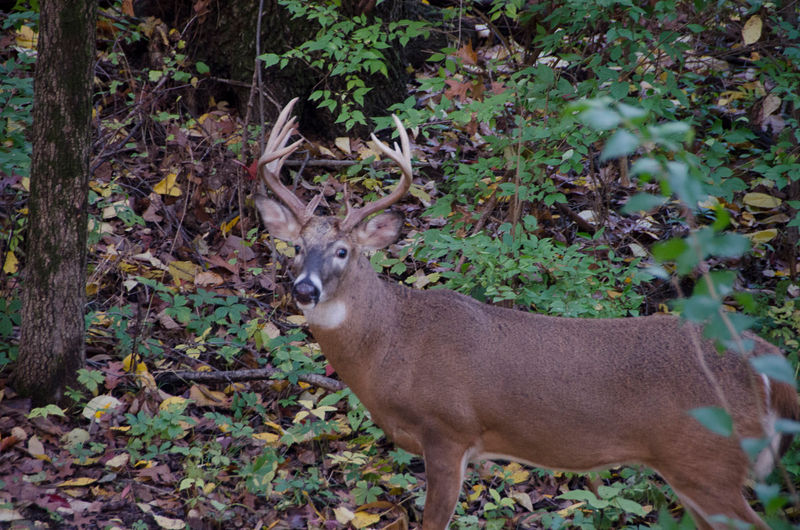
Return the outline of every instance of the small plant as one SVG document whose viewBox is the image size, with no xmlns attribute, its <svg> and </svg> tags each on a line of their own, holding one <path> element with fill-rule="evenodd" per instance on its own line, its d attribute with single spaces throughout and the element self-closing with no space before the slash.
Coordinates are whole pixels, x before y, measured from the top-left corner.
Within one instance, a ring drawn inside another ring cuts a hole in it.
<svg viewBox="0 0 800 530">
<path fill-rule="evenodd" d="M 319 73 L 321 79 L 319 88 L 310 94 L 309 99 L 317 102 L 318 107 L 327 109 L 337 116 L 336 123 L 344 123 L 347 131 L 357 124 L 366 125 L 366 117 L 360 109 L 364 104 L 364 97 L 371 89 L 364 81 L 371 75 L 388 75 L 384 51 L 397 44 L 404 47 L 410 39 L 422 35 L 427 36 L 430 30 L 427 22 L 404 20 L 384 24 L 380 17 L 369 18 L 364 15 L 350 17 L 342 16 L 336 3 L 302 1 L 298 0 L 279 0 L 279 4 L 288 10 L 294 18 L 302 17 L 317 24 L 319 29 L 313 38 L 280 55 L 272 53 L 262 54 L 259 58 L 267 68 L 278 64 L 282 69 L 291 61 L 300 61 Z"/>
</svg>

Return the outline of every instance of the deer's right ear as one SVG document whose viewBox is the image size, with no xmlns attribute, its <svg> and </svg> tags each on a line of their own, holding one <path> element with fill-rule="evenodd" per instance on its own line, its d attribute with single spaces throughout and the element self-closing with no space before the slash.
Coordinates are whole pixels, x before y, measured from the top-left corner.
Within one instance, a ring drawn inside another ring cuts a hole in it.
<svg viewBox="0 0 800 530">
<path fill-rule="evenodd" d="M 255 204 L 267 229 L 272 236 L 287 241 L 295 241 L 299 238 L 301 227 L 296 217 L 287 207 L 260 194 L 255 195 Z"/>
<path fill-rule="evenodd" d="M 357 242 L 363 248 L 369 250 L 376 250 L 387 246 L 396 241 L 403 223 L 403 218 L 399 215 L 393 212 L 387 212 L 378 215 L 359 225 L 354 232 Z"/>
</svg>

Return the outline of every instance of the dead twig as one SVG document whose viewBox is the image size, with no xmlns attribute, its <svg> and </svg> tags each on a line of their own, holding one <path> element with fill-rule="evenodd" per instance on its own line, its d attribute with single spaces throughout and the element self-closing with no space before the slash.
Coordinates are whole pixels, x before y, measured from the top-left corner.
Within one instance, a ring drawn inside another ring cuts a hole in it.
<svg viewBox="0 0 800 530">
<path fill-rule="evenodd" d="M 181 382 L 216 383 L 226 383 L 247 381 L 264 380 L 270 379 L 275 374 L 280 373 L 277 369 L 270 367 L 255 369 L 246 369 L 226 371 L 164 371 L 155 373 L 156 380 L 159 385 L 170 384 Z M 305 374 L 298 376 L 299 380 L 333 392 L 341 390 L 347 387 L 340 381 L 317 374 Z"/>
</svg>

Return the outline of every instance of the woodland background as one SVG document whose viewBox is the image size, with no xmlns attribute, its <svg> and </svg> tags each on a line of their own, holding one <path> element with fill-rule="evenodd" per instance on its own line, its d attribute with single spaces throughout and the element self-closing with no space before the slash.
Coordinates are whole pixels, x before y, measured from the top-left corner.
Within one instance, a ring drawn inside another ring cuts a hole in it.
<svg viewBox="0 0 800 530">
<path fill-rule="evenodd" d="M 485 301 L 544 313 L 590 318 L 646 314 L 677 309 L 724 343 L 748 326 L 786 351 L 789 364 L 758 369 L 792 381 L 798 364 L 800 317 L 797 253 L 800 199 L 800 23 L 798 2 L 650 1 L 363 2 L 286 0 L 230 3 L 204 0 L 166 2 L 101 1 L 96 26 L 89 216 L 85 367 L 67 393 L 70 404 L 33 405 L 8 384 L 19 354 L 21 271 L 41 256 L 26 254 L 38 2 L 0 2 L 0 522 L 16 527 L 81 527 L 406 528 L 417 524 L 425 494 L 422 461 L 393 447 L 330 370 L 288 295 L 287 265 L 294 249 L 261 231 L 251 202 L 261 134 L 288 99 L 299 95 L 303 148 L 288 164 L 288 177 L 306 199 L 322 191 L 328 210 L 339 212 L 345 183 L 357 201 L 384 195 L 397 181 L 391 167 L 378 161 L 367 132 L 391 137 L 390 113 L 397 114 L 412 133 L 416 177 L 410 193 L 396 208 L 407 219 L 401 241 L 370 259 L 385 278 L 420 288 L 450 287 Z M 485 461 L 471 472 L 453 523 L 454 528 L 611 527 L 633 526 L 691 527 L 662 481 L 644 468 L 618 468 L 586 476 Z M 754 484 L 753 500 L 777 528 L 800 520 L 793 490 L 800 482 L 800 453 L 796 445 L 767 484 Z M 710 429 L 725 418 L 706 418 Z"/>
</svg>

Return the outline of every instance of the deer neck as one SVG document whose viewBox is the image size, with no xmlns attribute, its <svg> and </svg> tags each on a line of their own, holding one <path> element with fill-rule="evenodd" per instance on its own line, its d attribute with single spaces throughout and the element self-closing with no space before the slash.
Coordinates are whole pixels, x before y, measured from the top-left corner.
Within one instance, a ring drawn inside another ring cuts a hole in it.
<svg viewBox="0 0 800 530">
<path fill-rule="evenodd" d="M 382 342 L 386 342 L 386 334 L 391 328 L 395 301 L 391 291 L 396 287 L 381 280 L 365 257 L 360 255 L 358 261 L 349 268 L 340 280 L 335 296 L 304 312 L 314 338 L 319 344 L 324 355 L 348 385 L 355 389 L 359 386 L 361 375 L 369 372 L 368 366 L 372 359 L 364 358 L 365 352 L 376 352 L 382 350 L 379 346 Z M 353 374 L 348 373 L 348 368 L 352 370 Z"/>
</svg>

